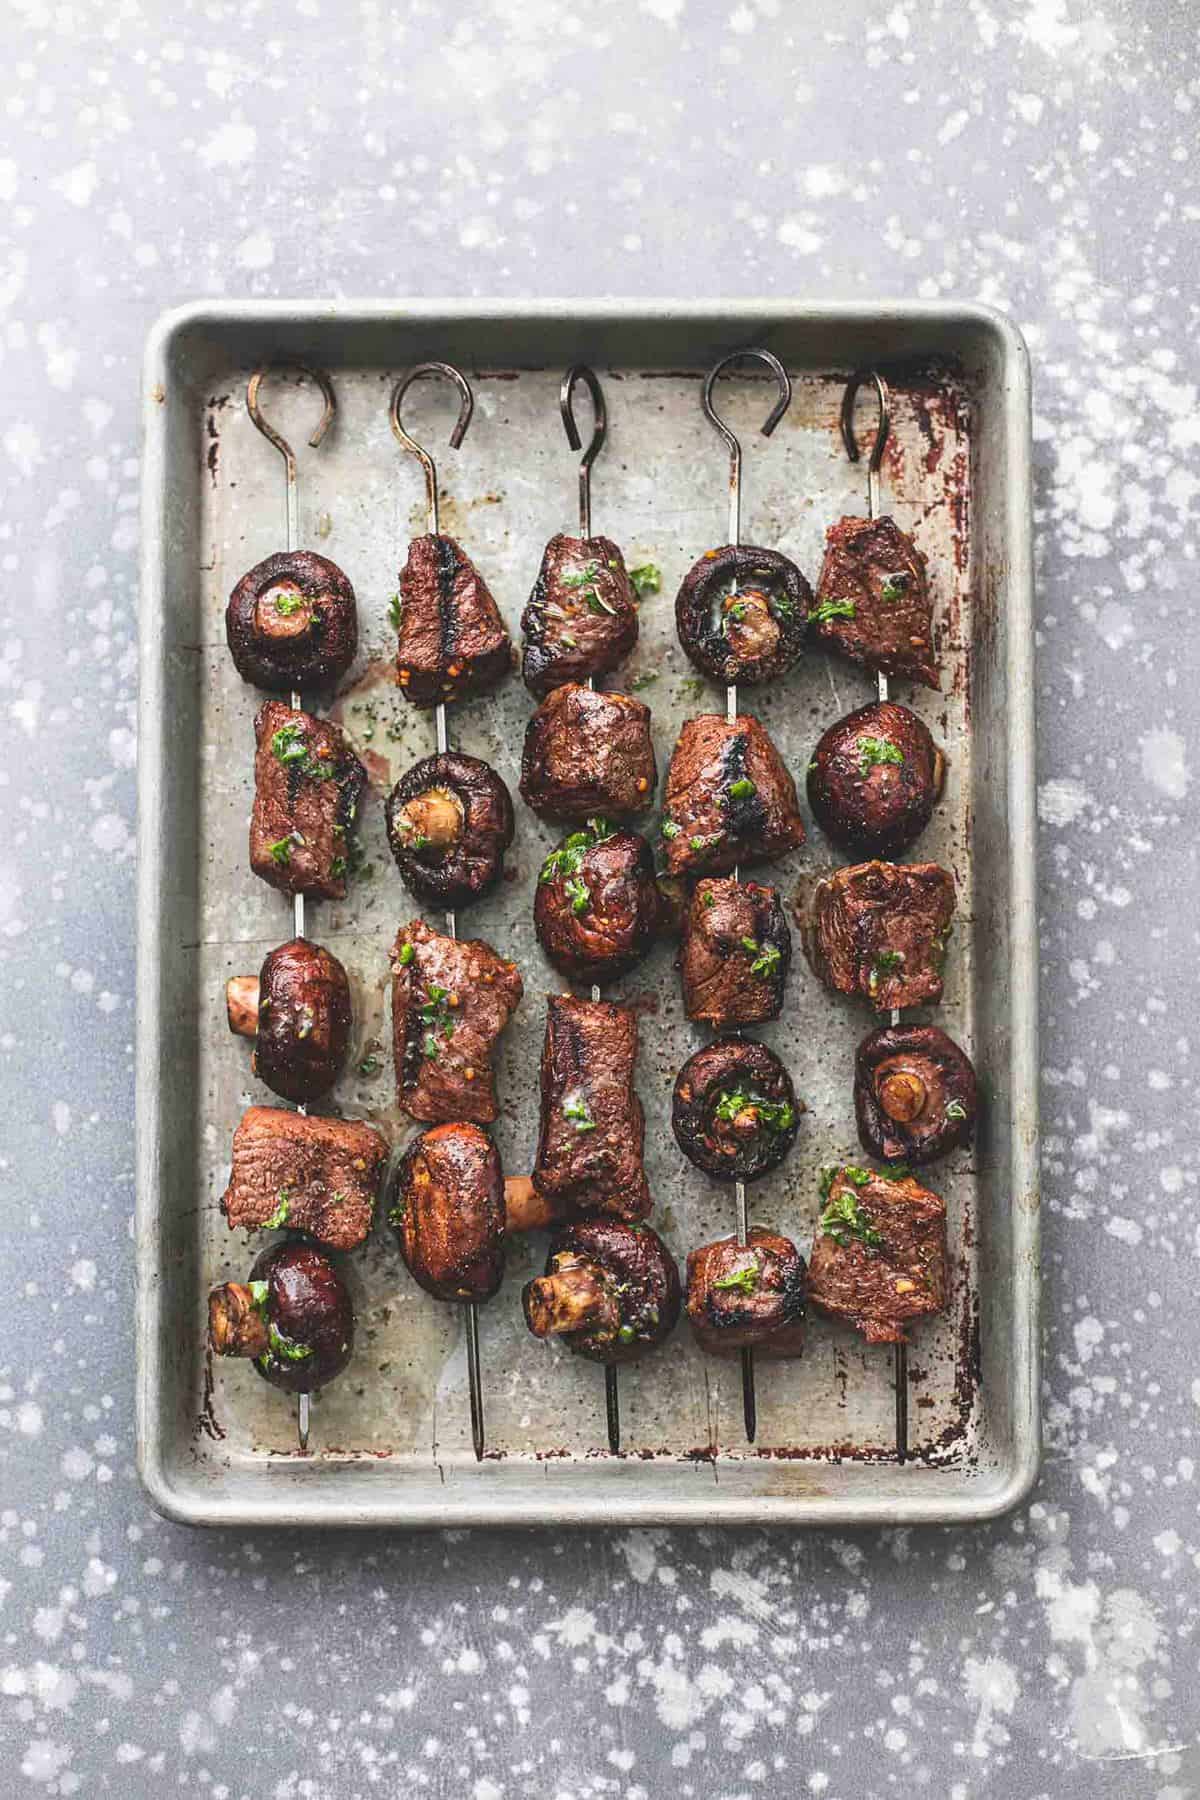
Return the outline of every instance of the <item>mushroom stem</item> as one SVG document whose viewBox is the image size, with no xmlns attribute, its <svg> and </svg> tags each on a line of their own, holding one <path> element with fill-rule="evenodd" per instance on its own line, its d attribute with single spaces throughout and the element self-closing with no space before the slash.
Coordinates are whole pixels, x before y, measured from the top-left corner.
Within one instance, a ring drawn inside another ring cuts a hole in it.
<svg viewBox="0 0 1200 1800">
<path fill-rule="evenodd" d="M 396 819 L 397 828 L 405 839 L 420 838 L 437 849 L 447 849 L 456 844 L 462 835 L 464 813 L 462 804 L 448 788 L 432 788 L 416 796 L 399 809 Z"/>
<path fill-rule="evenodd" d="M 614 1301 L 602 1283 L 600 1272 L 595 1264 L 571 1253 L 564 1253 L 555 1259 L 555 1272 L 530 1281 L 523 1291 L 523 1303 L 529 1330 L 539 1338 L 569 1334 L 596 1324 L 606 1324 L 615 1330 L 619 1322 Z"/>
<path fill-rule="evenodd" d="M 534 1188 L 530 1176 L 513 1176 L 505 1179 L 506 1228 L 510 1233 L 545 1228 L 557 1222 L 553 1205 Z"/>
<path fill-rule="evenodd" d="M 923 1111 L 927 1100 L 927 1090 L 923 1081 L 915 1072 L 899 1070 L 888 1074 L 879 1085 L 879 1103 L 885 1114 L 894 1121 L 905 1123 L 912 1121 Z"/>
<path fill-rule="evenodd" d="M 226 986 L 226 1003 L 229 1028 L 234 1034 L 253 1039 L 257 1032 L 260 994 L 260 983 L 257 977 L 241 976 L 228 979 Z"/>
<path fill-rule="evenodd" d="M 217 1355 L 253 1358 L 266 1351 L 269 1343 L 268 1326 L 263 1314 L 255 1304 L 250 1288 L 243 1284 L 230 1282 L 213 1289 L 209 1296 L 209 1341 Z"/>
<path fill-rule="evenodd" d="M 255 606 L 254 619 L 256 633 L 262 638 L 282 642 L 298 639 L 310 634 L 313 624 L 313 611 L 310 601 L 295 588 L 278 586 L 259 596 Z"/>
</svg>

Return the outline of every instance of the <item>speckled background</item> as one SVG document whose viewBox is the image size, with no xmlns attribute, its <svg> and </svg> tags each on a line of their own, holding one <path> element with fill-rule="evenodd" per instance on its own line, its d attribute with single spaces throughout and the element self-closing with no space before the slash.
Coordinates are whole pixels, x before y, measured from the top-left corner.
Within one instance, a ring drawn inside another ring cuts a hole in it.
<svg viewBox="0 0 1200 1800">
<path fill-rule="evenodd" d="M 821 7 L 776 0 L 670 0 L 574 8 L 543 0 L 455 8 L 330 0 L 166 6 L 9 0 L 0 171 L 2 561 L 0 923 L 5 1116 L 0 1148 L 8 1281 L 0 1331 L 0 1790 L 4 1795 L 197 1792 L 217 1800 L 425 1793 L 484 1800 L 784 1794 L 1182 1798 L 1200 1793 L 1196 1610 L 1196 1130 L 1190 1042 L 1196 998 L 1194 581 L 1200 438 L 1195 381 L 1197 7 L 1060 0 Z M 653 1532 L 590 1537 L 222 1538 L 163 1525 L 146 1508 L 133 1471 L 131 1327 L 133 838 L 138 356 L 148 322 L 165 305 L 196 294 L 447 293 L 976 296 L 1012 312 L 1035 355 L 1046 1222 L 1047 1463 L 1032 1503 L 989 1530 L 830 1537 Z"/>
</svg>

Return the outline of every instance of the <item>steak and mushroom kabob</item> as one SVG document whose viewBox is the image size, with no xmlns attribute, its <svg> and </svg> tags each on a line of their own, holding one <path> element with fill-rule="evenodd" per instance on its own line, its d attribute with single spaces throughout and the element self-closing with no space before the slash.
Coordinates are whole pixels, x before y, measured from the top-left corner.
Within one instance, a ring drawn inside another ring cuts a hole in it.
<svg viewBox="0 0 1200 1800">
<path fill-rule="evenodd" d="M 753 1354 L 798 1355 L 803 1346 L 804 1262 L 790 1240 L 749 1224 L 745 1185 L 778 1165 L 792 1146 L 803 1107 L 781 1062 L 766 1046 L 736 1036 L 742 1026 L 779 1016 L 791 953 L 790 936 L 776 890 L 741 878 L 740 868 L 782 856 L 805 839 L 792 777 L 760 720 L 738 710 L 738 684 L 764 682 L 787 673 L 803 648 L 812 591 L 796 566 L 777 552 L 740 545 L 740 443 L 712 407 L 714 383 L 730 364 L 747 358 L 765 363 L 779 386 L 779 398 L 761 430 L 769 437 L 791 401 L 790 378 L 773 354 L 755 349 L 727 357 L 710 372 L 703 389 L 703 412 L 730 450 L 730 545 L 702 556 L 686 577 L 675 606 L 679 638 L 690 659 L 709 679 L 726 683 L 726 711 L 686 722 L 671 759 L 661 829 L 669 874 L 700 877 L 685 908 L 679 961 L 687 1015 L 727 1033 L 695 1053 L 678 1073 L 673 1098 L 672 1128 L 682 1153 L 711 1177 L 735 1183 L 737 1233 L 692 1250 L 688 1259 L 688 1316 L 701 1349 L 740 1356 L 746 1436 L 753 1443 L 758 1425 Z"/>
<path fill-rule="evenodd" d="M 513 832 L 512 804 L 504 784 L 484 763 L 449 749 L 446 703 L 490 690 L 512 663 L 510 641 L 490 592 L 457 543 L 439 533 L 437 474 L 432 458 L 403 428 L 400 407 L 411 383 L 426 375 L 448 378 L 459 391 L 460 408 L 450 445 L 460 445 L 473 412 L 473 393 L 463 374 L 448 363 L 427 363 L 410 370 L 393 391 L 389 416 L 396 439 L 420 461 L 425 475 L 429 533 L 411 544 L 396 606 L 399 685 L 411 703 L 435 709 L 437 754 L 419 763 L 396 784 L 387 803 L 387 834 L 403 879 L 417 898 L 445 907 L 446 934 L 438 934 L 417 918 L 401 929 L 393 949 L 392 990 L 394 1059 L 399 1103 L 411 1117 L 432 1127 L 410 1145 L 401 1164 L 388 1214 L 406 1263 L 418 1284 L 435 1298 L 463 1306 L 473 1448 L 477 1461 L 484 1456 L 485 1436 L 477 1306 L 498 1291 L 504 1270 L 504 1186 L 499 1154 L 481 1127 L 496 1121 L 498 1104 L 491 1058 L 496 1041 L 523 996 L 520 972 L 481 940 L 458 940 L 455 910 L 487 893 L 500 877 Z"/>
<path fill-rule="evenodd" d="M 287 1228 L 334 1250 L 361 1244 L 369 1229 L 388 1146 L 368 1125 L 306 1116 L 306 1104 L 330 1091 L 344 1063 L 351 1019 L 347 974 L 337 958 L 305 937 L 305 897 L 344 898 L 354 824 L 366 775 L 338 727 L 303 709 L 303 691 L 335 687 L 355 658 L 358 634 L 355 594 L 345 574 L 326 557 L 295 549 L 298 516 L 295 459 L 289 444 L 264 420 L 259 403 L 263 369 L 251 377 L 246 400 L 253 423 L 284 457 L 287 477 L 287 548 L 251 569 L 232 590 L 226 613 L 227 640 L 235 666 L 245 680 L 288 699 L 269 698 L 256 716 L 255 796 L 250 829 L 250 867 L 270 886 L 293 897 L 294 937 L 267 955 L 258 977 L 234 977 L 226 986 L 230 1029 L 255 1041 L 251 1067 L 275 1093 L 298 1104 L 298 1112 L 252 1106 L 235 1131 L 230 1184 L 220 1204 L 230 1226 L 254 1230 Z M 311 1243 L 287 1241 L 261 1253 L 246 1284 L 226 1283 L 210 1295 L 210 1345 L 219 1354 L 252 1357 L 259 1372 L 274 1385 L 299 1394 L 299 1447 L 307 1448 L 310 1394 L 338 1372 L 351 1352 L 354 1323 L 347 1289 L 328 1258 Z M 309 444 L 318 446 L 334 414 L 333 390 L 323 373 L 304 370 L 322 389 L 325 410 Z"/>
</svg>

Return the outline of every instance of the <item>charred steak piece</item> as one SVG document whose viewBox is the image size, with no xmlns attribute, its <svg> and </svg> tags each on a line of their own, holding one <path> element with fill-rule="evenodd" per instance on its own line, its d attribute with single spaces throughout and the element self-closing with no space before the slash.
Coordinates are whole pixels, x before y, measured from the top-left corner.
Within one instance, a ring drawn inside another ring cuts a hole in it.
<svg viewBox="0 0 1200 1800">
<path fill-rule="evenodd" d="M 753 1348 L 756 1355 L 775 1358 L 800 1356 L 805 1341 L 806 1272 L 803 1258 L 789 1239 L 768 1229 L 752 1227 L 744 1246 L 732 1235 L 690 1251 L 687 1261 L 687 1314 L 700 1350 L 716 1355 L 736 1355 L 744 1348 Z"/>
<path fill-rule="evenodd" d="M 400 929 L 392 951 L 393 1044 L 399 1103 L 413 1119 L 433 1123 L 461 1120 L 482 1124 L 495 1122 L 499 1111 L 491 1058 L 497 1040 L 521 1000 L 524 985 L 516 965 L 498 956 L 483 940 L 460 940 L 431 931 L 419 917 Z"/>
<path fill-rule="evenodd" d="M 946 1209 L 943 1200 L 910 1177 L 894 1180 L 850 1164 L 832 1172 L 818 1220 L 809 1265 L 808 1297 L 822 1313 L 849 1321 L 871 1343 L 902 1343 L 908 1321 L 945 1310 L 947 1295 Z"/>
<path fill-rule="evenodd" d="M 550 821 L 575 822 L 597 814 L 621 819 L 642 814 L 652 805 L 657 779 L 657 769 L 650 730 L 650 709 L 638 699 L 620 694 L 596 692 L 569 682 L 554 689 L 531 717 L 525 736 L 520 783 L 520 794 L 535 813 Z"/>
<path fill-rule="evenodd" d="M 854 1093 L 859 1136 L 866 1150 L 884 1162 L 924 1165 L 972 1141 L 978 1104 L 976 1076 L 970 1059 L 945 1032 L 931 1025 L 905 1025 L 879 1028 L 864 1038 L 857 1049 Z"/>
<path fill-rule="evenodd" d="M 591 818 L 582 830 L 572 833 L 545 859 L 535 896 L 534 919 L 539 943 L 554 966 L 572 979 L 604 985 L 630 970 L 654 941 L 661 910 L 651 853 L 640 835 L 613 826 L 602 818 Z"/>
<path fill-rule="evenodd" d="M 421 901 L 450 910 L 469 904 L 492 889 L 503 875 L 505 853 L 514 835 L 513 806 L 505 783 L 484 761 L 452 750 L 419 761 L 394 785 L 385 807 L 389 844 L 405 885 Z"/>
<path fill-rule="evenodd" d="M 356 599 L 346 574 L 333 562 L 313 552 L 301 551 L 275 554 L 248 571 L 232 591 L 226 610 L 226 636 L 234 664 L 244 680 L 271 692 L 333 687 L 347 671 L 356 655 L 358 636 Z"/>
<path fill-rule="evenodd" d="M 679 961 L 687 1017 L 722 1029 L 779 1017 L 791 958 L 791 936 L 776 888 L 729 877 L 700 879 L 685 912 Z"/>
<path fill-rule="evenodd" d="M 350 1293 L 331 1261 L 313 1246 L 293 1241 L 277 1243 L 263 1250 L 252 1265 L 247 1283 L 226 1283 L 214 1288 L 209 1294 L 209 1342 L 216 1355 L 252 1358 L 257 1372 L 272 1385 L 290 1393 L 311 1393 L 326 1385 L 346 1366 L 353 1349 L 354 1319 Z"/>
<path fill-rule="evenodd" d="M 549 998 L 541 1071 L 541 1127 L 531 1183 L 554 1219 L 566 1220 L 580 1213 L 607 1213 L 632 1222 L 646 1218 L 652 1205 L 643 1165 L 644 1113 L 633 1084 L 638 1042 L 637 1016 L 631 1008 L 564 995 Z"/>
<path fill-rule="evenodd" d="M 551 1242 L 544 1276 L 528 1283 L 522 1295 L 528 1329 L 537 1337 L 562 1336 L 571 1350 L 602 1363 L 630 1362 L 663 1341 L 674 1328 L 681 1308 L 679 1272 L 671 1254 L 655 1230 L 613 1218 L 596 1218 L 570 1224 L 556 1232 Z"/>
<path fill-rule="evenodd" d="M 803 648 L 813 591 L 795 564 L 778 552 L 746 546 L 728 545 L 706 552 L 688 572 L 676 598 L 676 623 L 680 642 L 692 663 L 713 681 L 729 684 L 756 684 L 779 678 L 795 663 Z"/>
<path fill-rule="evenodd" d="M 877 673 L 910 678 L 933 688 L 940 687 L 940 674 L 932 640 L 932 606 L 927 587 L 926 558 L 890 516 L 872 520 L 846 517 L 829 528 L 814 611 L 809 615 L 820 638 L 851 660 Z"/>
<path fill-rule="evenodd" d="M 399 1167 L 393 1202 L 387 1214 L 407 1266 L 420 1286 L 439 1300 L 451 1302 L 485 1302 L 497 1292 L 503 1279 L 505 1238 L 504 1185 L 499 1153 L 489 1137 L 475 1124 L 459 1122 L 439 1125 L 422 1133 L 408 1148 Z"/>
<path fill-rule="evenodd" d="M 863 855 L 895 855 L 909 847 L 923 831 L 943 790 L 946 758 L 919 717 L 903 705 L 886 701 L 869 703 L 834 724 L 821 736 L 808 769 L 807 794 L 814 816 L 827 835 L 848 851 Z"/>
<path fill-rule="evenodd" d="M 231 1229 L 257 1230 L 283 1228 L 304 1233 L 330 1249 L 347 1250 L 363 1242 L 371 1226 L 374 1206 L 388 1154 L 387 1142 L 376 1129 L 360 1122 L 306 1115 L 268 1107 L 252 1107 L 244 1114 L 235 1132 L 230 1183 L 219 1204 Z"/>
<path fill-rule="evenodd" d="M 580 538 L 557 534 L 545 546 L 541 567 L 520 624 L 525 638 L 523 673 L 527 687 L 540 699 L 564 682 L 581 683 L 614 670 L 633 648 L 638 638 L 637 604 L 620 549 L 605 537 Z"/>
<path fill-rule="evenodd" d="M 486 692 L 499 683 L 512 661 L 510 638 L 489 588 L 459 544 L 452 537 L 425 535 L 412 540 L 399 580 L 397 669 L 401 693 L 414 704 L 424 708 Z"/>
<path fill-rule="evenodd" d="M 254 1039 L 253 1072 L 277 1094 L 299 1103 L 317 1099 L 333 1087 L 344 1064 L 351 1021 L 349 982 L 344 967 L 331 951 L 298 937 L 271 951 L 263 962 L 259 977 L 235 977 L 226 984 L 227 1010 L 231 1031 Z"/>
<path fill-rule="evenodd" d="M 668 873 L 716 873 L 778 857 L 805 841 L 793 780 L 767 732 L 755 717 L 743 713 L 734 720 L 712 713 L 685 722 L 668 770 L 663 826 Z"/>
<path fill-rule="evenodd" d="M 939 1003 L 943 992 L 942 967 L 946 939 L 956 904 L 953 876 L 933 863 L 905 865 L 874 861 L 837 870 L 818 884 L 813 897 L 811 917 L 803 939 L 813 969 L 828 986 L 841 993 L 864 995 L 878 1011 Z"/>
<path fill-rule="evenodd" d="M 253 871 L 271 886 L 287 894 L 302 893 L 335 900 L 345 897 L 350 837 L 367 774 L 336 725 L 278 701 L 268 701 L 256 716 L 255 796 L 250 827 L 250 861 Z"/>
<path fill-rule="evenodd" d="M 790 1077 L 777 1056 L 767 1046 L 752 1040 L 726 1037 L 696 1051 L 679 1072 L 673 1094 L 672 1127 L 679 1147 L 692 1163 L 720 1181 L 755 1180 L 780 1163 L 794 1142 L 803 1105 L 796 1098 Z"/>
</svg>

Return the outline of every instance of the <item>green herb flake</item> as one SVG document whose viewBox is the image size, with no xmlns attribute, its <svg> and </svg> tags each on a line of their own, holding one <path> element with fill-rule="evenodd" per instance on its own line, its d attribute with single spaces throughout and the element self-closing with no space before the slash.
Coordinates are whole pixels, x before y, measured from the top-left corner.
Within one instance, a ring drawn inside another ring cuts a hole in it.
<svg viewBox="0 0 1200 1800">
<path fill-rule="evenodd" d="M 883 1237 L 874 1227 L 869 1216 L 864 1213 L 855 1194 L 843 1190 L 830 1198 L 819 1219 L 819 1230 L 842 1248 L 847 1248 L 850 1240 L 855 1239 L 869 1249 L 877 1249 L 883 1242 Z"/>
<path fill-rule="evenodd" d="M 884 764 L 903 765 L 905 759 L 903 754 L 895 744 L 877 737 L 865 737 L 859 740 L 858 747 L 860 763 L 860 773 L 865 776 L 872 767 Z"/>
<path fill-rule="evenodd" d="M 401 966 L 405 966 L 409 964 L 413 961 L 415 954 L 415 947 L 411 941 L 406 941 L 402 946 L 399 952 L 398 959 Z"/>
<path fill-rule="evenodd" d="M 598 614 L 607 614 L 611 616 L 616 616 L 617 610 L 603 596 L 597 587 L 586 590 L 585 595 L 589 611 Z"/>
<path fill-rule="evenodd" d="M 388 617 L 393 628 L 399 632 L 402 615 L 402 603 L 398 593 L 391 596 L 388 605 Z"/>
<path fill-rule="evenodd" d="M 279 728 L 273 735 L 271 741 L 272 754 L 285 766 L 304 761 L 308 753 L 302 725 L 293 721 Z"/>
<path fill-rule="evenodd" d="M 902 966 L 905 960 L 904 953 L 896 950 L 881 950 L 876 955 L 869 974 L 868 983 L 870 992 L 876 992 L 884 975 Z"/>
<path fill-rule="evenodd" d="M 743 776 L 731 783 L 728 791 L 730 796 L 735 799 L 745 798 L 757 793 L 756 784 L 747 777 Z"/>
<path fill-rule="evenodd" d="M 967 1119 L 967 1112 L 961 1102 L 956 1099 L 948 1103 L 945 1109 L 945 1118 L 959 1121 Z"/>
<path fill-rule="evenodd" d="M 680 686 L 684 696 L 690 698 L 698 697 L 703 692 L 705 684 L 702 678 L 696 677 L 689 677 L 682 680 Z"/>
<path fill-rule="evenodd" d="M 373 1052 L 363 1057 L 358 1066 L 359 1075 L 366 1078 L 373 1077 L 382 1066 L 381 1058 Z"/>
<path fill-rule="evenodd" d="M 593 816 L 588 819 L 586 829 L 569 835 L 559 847 L 548 856 L 543 864 L 539 878 L 540 882 L 547 883 L 560 874 L 565 878 L 577 876 L 587 852 L 613 835 L 614 828 L 604 816 Z"/>
<path fill-rule="evenodd" d="M 618 1340 L 624 1344 L 628 1344 L 634 1341 L 636 1334 L 635 1329 L 631 1324 L 625 1323 L 620 1326 L 617 1333 Z"/>
<path fill-rule="evenodd" d="M 289 862 L 292 846 L 292 837 L 290 835 L 279 840 L 274 841 L 267 846 L 268 853 L 275 864 L 283 866 Z"/>
<path fill-rule="evenodd" d="M 571 904 L 572 913 L 577 916 L 585 912 L 590 901 L 590 892 L 585 881 L 580 876 L 572 876 L 564 883 L 564 891 Z"/>
<path fill-rule="evenodd" d="M 871 1180 L 871 1172 L 863 1167 L 854 1165 L 844 1165 L 842 1172 L 847 1179 L 855 1186 L 860 1188 L 866 1186 Z"/>
<path fill-rule="evenodd" d="M 343 855 L 337 855 L 331 860 L 330 871 L 332 878 L 341 879 L 346 875 L 348 867 L 347 858 Z"/>
<path fill-rule="evenodd" d="M 747 1295 L 752 1295 L 756 1290 L 760 1279 L 761 1267 L 757 1256 L 752 1256 L 748 1262 L 712 1283 L 713 1288 L 719 1290 L 738 1290 Z"/>
<path fill-rule="evenodd" d="M 648 594 L 660 592 L 661 586 L 661 570 L 655 563 L 646 563 L 628 571 L 630 582 L 639 598 L 643 598 Z"/>
<path fill-rule="evenodd" d="M 754 938 L 742 937 L 740 941 L 743 948 L 752 956 L 751 973 L 769 980 L 777 974 L 781 960 L 781 952 L 777 947 L 770 945 L 760 945 Z"/>
<path fill-rule="evenodd" d="M 422 1049 L 424 1058 L 431 1060 L 439 1060 L 440 1054 L 438 1046 L 432 1033 L 425 1033 Z"/>
<path fill-rule="evenodd" d="M 676 838 L 680 833 L 681 828 L 671 820 L 667 819 L 663 821 L 660 829 L 662 837 L 669 840 Z"/>
<path fill-rule="evenodd" d="M 795 1118 L 794 1110 L 790 1103 L 771 1101 L 756 1093 L 740 1086 L 720 1093 L 713 1115 L 720 1122 L 731 1123 L 744 1112 L 754 1110 L 760 1125 L 769 1131 L 780 1132 L 791 1129 Z"/>
<path fill-rule="evenodd" d="M 339 1206 L 347 1203 L 350 1197 L 348 1193 L 344 1190 L 334 1190 L 330 1196 L 330 1205 L 335 1206 Z"/>
<path fill-rule="evenodd" d="M 808 613 L 809 623 L 822 624 L 838 618 L 853 619 L 856 615 L 856 607 L 854 601 L 824 601 Z"/>
<path fill-rule="evenodd" d="M 596 1125 L 582 1095 L 568 1095 L 561 1107 L 563 1117 L 574 1124 L 576 1132 L 583 1133 L 596 1129 Z"/>
<path fill-rule="evenodd" d="M 274 1323 L 269 1323 L 268 1330 L 270 1352 L 280 1359 L 291 1362 L 300 1362 L 309 1358 L 314 1354 L 311 1346 L 297 1343 L 279 1332 Z"/>
<path fill-rule="evenodd" d="M 880 596 L 882 600 L 890 602 L 901 598 L 907 590 L 909 581 L 908 572 L 899 571 L 887 575 L 882 582 L 880 590 Z"/>
<path fill-rule="evenodd" d="M 905 1163 L 882 1164 L 881 1173 L 884 1179 L 897 1182 L 909 1178 L 911 1174 L 911 1168 Z"/>
<path fill-rule="evenodd" d="M 565 573 L 560 576 L 560 582 L 563 587 L 570 589 L 585 588 L 594 582 L 599 572 L 599 564 L 595 561 L 591 561 L 582 570 Z"/>
<path fill-rule="evenodd" d="M 263 1224 L 262 1229 L 274 1229 L 282 1227 L 287 1221 L 290 1211 L 290 1191 L 285 1187 L 279 1191 L 277 1205 L 273 1213 Z"/>
<path fill-rule="evenodd" d="M 631 683 L 631 687 L 634 692 L 641 691 L 653 685 L 658 680 L 657 673 L 648 672 L 637 675 Z"/>
<path fill-rule="evenodd" d="M 282 592 L 275 596 L 272 603 L 276 612 L 285 617 L 291 617 L 305 605 L 305 599 L 302 594 L 294 592 Z"/>
<path fill-rule="evenodd" d="M 257 1310 L 262 1310 L 266 1303 L 269 1291 L 269 1283 L 264 1280 L 253 1280 L 248 1283 L 248 1287 L 253 1305 Z"/>
</svg>

